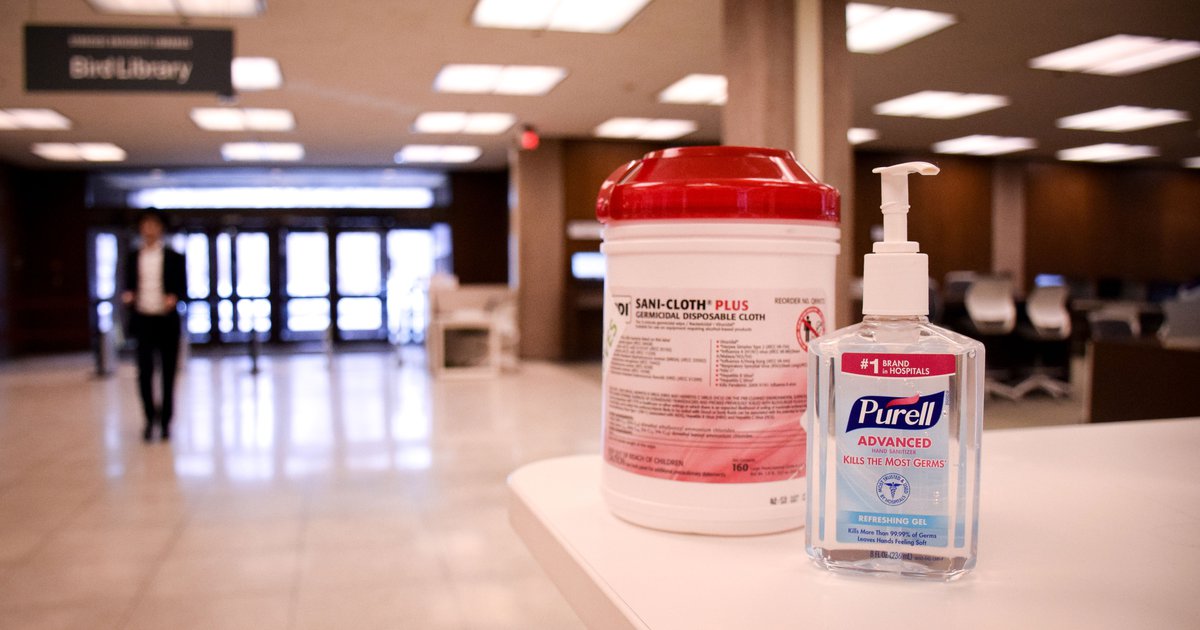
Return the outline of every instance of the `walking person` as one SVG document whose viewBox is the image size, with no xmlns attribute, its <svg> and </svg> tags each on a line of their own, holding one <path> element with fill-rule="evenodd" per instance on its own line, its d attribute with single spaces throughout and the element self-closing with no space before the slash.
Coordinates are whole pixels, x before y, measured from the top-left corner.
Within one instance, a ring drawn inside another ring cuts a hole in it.
<svg viewBox="0 0 1200 630">
<path fill-rule="evenodd" d="M 139 216 L 138 224 L 141 246 L 129 255 L 125 269 L 125 290 L 122 294 L 122 302 L 130 308 L 129 331 L 137 345 L 138 384 L 146 420 L 143 435 L 144 442 L 152 441 L 154 425 L 160 426 L 161 438 L 165 441 L 169 439 L 173 407 L 173 397 L 180 343 L 181 321 L 177 304 L 187 296 L 185 257 L 162 242 L 165 229 L 163 217 L 152 211 Z M 161 372 L 161 404 L 155 404 L 154 383 L 156 361 Z"/>
</svg>

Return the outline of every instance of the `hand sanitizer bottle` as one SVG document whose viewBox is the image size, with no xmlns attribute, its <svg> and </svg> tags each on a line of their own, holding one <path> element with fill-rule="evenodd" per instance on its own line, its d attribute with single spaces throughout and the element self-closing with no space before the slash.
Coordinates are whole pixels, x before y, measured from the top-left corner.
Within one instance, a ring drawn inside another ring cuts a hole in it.
<svg viewBox="0 0 1200 630">
<path fill-rule="evenodd" d="M 818 565 L 832 570 L 942 579 L 956 579 L 976 564 L 980 450 L 985 352 L 981 343 L 928 322 L 928 258 L 907 238 L 908 174 L 935 175 L 939 168 L 929 163 L 911 162 L 873 170 L 882 176 L 884 237 L 864 259 L 863 321 L 821 338 L 810 346 L 807 414 L 808 460 L 806 549 Z"/>
</svg>

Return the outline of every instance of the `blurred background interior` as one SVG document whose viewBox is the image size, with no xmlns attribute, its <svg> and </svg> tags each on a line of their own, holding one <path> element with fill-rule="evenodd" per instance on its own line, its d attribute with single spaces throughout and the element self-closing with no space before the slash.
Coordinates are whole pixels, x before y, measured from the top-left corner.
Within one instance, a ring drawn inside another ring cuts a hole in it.
<svg viewBox="0 0 1200 630">
<path fill-rule="evenodd" d="M 504 477 L 537 458 L 598 450 L 604 262 L 594 208 L 597 189 L 612 169 L 649 151 L 678 145 L 736 144 L 784 147 L 843 196 L 837 325 L 858 319 L 862 257 L 880 231 L 876 167 L 920 158 L 941 166 L 937 179 L 912 182 L 910 234 L 930 256 L 930 319 L 985 341 L 988 352 L 987 429 L 1200 415 L 1200 356 L 1200 10 L 1192 0 L 1057 2 L 1053 14 L 1034 0 L 907 0 L 881 5 L 810 0 L 626 0 L 601 3 L 476 1 L 0 0 L 0 627 L 95 628 L 572 628 L 577 620 L 506 525 Z M 31 88 L 29 26 L 229 29 L 231 89 L 202 92 Z M 144 445 L 120 283 L 139 211 L 162 210 L 170 246 L 186 254 L 188 287 L 175 431 L 169 444 Z"/>
</svg>

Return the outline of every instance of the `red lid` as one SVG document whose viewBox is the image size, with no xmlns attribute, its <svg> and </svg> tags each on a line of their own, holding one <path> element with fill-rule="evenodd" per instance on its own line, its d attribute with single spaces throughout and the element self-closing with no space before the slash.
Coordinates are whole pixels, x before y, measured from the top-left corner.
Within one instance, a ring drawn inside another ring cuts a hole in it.
<svg viewBox="0 0 1200 630">
<path fill-rule="evenodd" d="M 615 170 L 601 187 L 597 204 L 597 216 L 600 221 L 694 219 L 765 219 L 822 221 L 837 224 L 839 220 L 839 193 L 835 188 L 818 182 L 795 158 L 790 151 L 755 147 L 706 146 L 668 149 L 652 152 Z"/>
</svg>

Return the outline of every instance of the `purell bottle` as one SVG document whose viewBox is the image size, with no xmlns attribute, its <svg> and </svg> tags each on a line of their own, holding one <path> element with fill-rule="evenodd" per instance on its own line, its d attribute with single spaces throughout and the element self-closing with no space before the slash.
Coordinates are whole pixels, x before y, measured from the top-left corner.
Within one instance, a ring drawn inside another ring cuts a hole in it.
<svg viewBox="0 0 1200 630">
<path fill-rule="evenodd" d="M 807 414 L 808 460 L 806 550 L 818 565 L 833 570 L 953 580 L 974 567 L 976 561 L 980 447 L 983 403 L 984 349 L 978 341 L 928 323 L 928 260 L 907 237 L 908 174 L 936 175 L 938 167 L 917 161 L 874 170 L 882 176 L 884 237 L 864 259 L 863 322 L 822 337 L 810 347 Z"/>
</svg>

